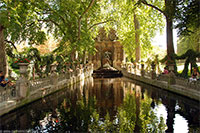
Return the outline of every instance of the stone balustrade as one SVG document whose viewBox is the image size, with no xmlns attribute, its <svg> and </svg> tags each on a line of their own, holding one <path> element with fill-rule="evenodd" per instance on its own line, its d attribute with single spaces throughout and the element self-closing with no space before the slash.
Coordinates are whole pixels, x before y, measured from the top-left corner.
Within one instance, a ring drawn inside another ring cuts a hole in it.
<svg viewBox="0 0 200 133">
<path fill-rule="evenodd" d="M 0 103 L 7 101 L 16 99 L 17 94 L 16 87 L 12 87 L 8 86 L 9 87 L 3 88 L 1 86 L 0 91 Z"/>
<path fill-rule="evenodd" d="M 53 72 L 49 76 L 45 78 L 41 78 L 33 80 L 27 80 L 26 75 L 25 77 L 27 71 L 25 70 L 21 72 L 23 72 L 19 79 L 17 80 L 15 85 L 13 86 L 0 87 L 0 106 L 2 106 L 2 105 L 10 100 L 14 100 L 18 102 L 23 101 L 23 99 L 28 99 L 29 101 L 40 98 L 51 93 L 75 83 L 80 81 L 87 77 L 91 76 L 93 72 L 93 64 L 88 64 L 84 67 L 80 66 L 82 67 L 76 69 L 72 71 L 66 71 L 60 74 Z"/>
<path fill-rule="evenodd" d="M 135 73 L 130 72 L 129 66 L 128 68 L 126 64 L 123 64 L 121 68 L 116 68 L 120 70 L 121 70 L 124 76 L 129 78 L 131 79 L 138 80 L 142 82 L 168 90 L 182 95 L 187 96 L 191 98 L 196 100 L 200 100 L 200 81 L 196 81 L 191 83 L 186 79 L 180 77 L 174 76 L 176 75 L 172 72 L 171 72 L 168 74 L 156 74 L 155 69 L 151 68 L 153 69 L 149 72 L 145 72 L 145 70 L 140 68 L 140 73 L 138 73 L 139 69 L 134 71 L 138 71 Z"/>
</svg>

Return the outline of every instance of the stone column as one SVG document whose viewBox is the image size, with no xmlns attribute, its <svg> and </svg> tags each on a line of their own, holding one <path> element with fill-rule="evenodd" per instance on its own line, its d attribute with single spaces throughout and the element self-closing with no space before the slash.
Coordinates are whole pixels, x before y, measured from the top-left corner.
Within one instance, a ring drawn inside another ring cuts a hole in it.
<svg viewBox="0 0 200 133">
<path fill-rule="evenodd" d="M 28 76 L 27 71 L 29 63 L 18 63 L 20 70 L 19 69 L 20 74 L 20 78 L 19 79 L 16 83 L 16 87 L 18 92 L 18 96 L 21 98 L 24 98 L 28 96 L 29 90 Z"/>
</svg>

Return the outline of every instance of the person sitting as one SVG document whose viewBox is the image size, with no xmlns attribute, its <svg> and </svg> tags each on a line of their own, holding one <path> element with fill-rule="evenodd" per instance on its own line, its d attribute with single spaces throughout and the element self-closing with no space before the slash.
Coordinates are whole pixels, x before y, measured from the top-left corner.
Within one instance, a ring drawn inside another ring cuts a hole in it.
<svg viewBox="0 0 200 133">
<path fill-rule="evenodd" d="M 4 77 L 6 76 L 4 76 L 2 71 L 0 71 L 0 86 L 4 87 L 8 84 L 10 86 L 12 86 L 12 83 L 6 78 Z"/>
<path fill-rule="evenodd" d="M 198 73 L 196 66 L 193 70 L 192 75 L 190 76 L 193 76 L 189 78 L 189 82 L 197 81 L 199 78 L 199 74 L 200 76 L 199 71 Z"/>
<path fill-rule="evenodd" d="M 168 74 L 169 72 L 166 66 L 165 65 L 164 70 L 162 74 Z"/>
</svg>

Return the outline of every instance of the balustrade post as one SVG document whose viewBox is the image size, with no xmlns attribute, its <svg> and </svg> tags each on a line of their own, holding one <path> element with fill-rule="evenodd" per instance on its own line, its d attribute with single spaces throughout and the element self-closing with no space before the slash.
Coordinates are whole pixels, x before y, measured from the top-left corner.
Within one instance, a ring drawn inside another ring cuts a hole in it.
<svg viewBox="0 0 200 133">
<path fill-rule="evenodd" d="M 170 73 L 169 71 L 169 77 L 168 84 L 171 85 L 177 84 L 176 83 L 176 77 L 173 71 L 174 71 L 174 65 L 172 64 L 173 65 L 169 65 L 169 69 Z"/>
<path fill-rule="evenodd" d="M 151 67 L 152 71 L 151 69 L 151 79 L 156 79 L 155 64 L 156 63 L 152 62 Z"/>
<path fill-rule="evenodd" d="M 130 67 L 130 72 L 133 73 L 133 64 L 131 62 Z"/>
<path fill-rule="evenodd" d="M 87 76 L 91 76 L 93 72 L 94 66 L 94 64 L 90 64 L 88 68 L 89 75 Z"/>
<path fill-rule="evenodd" d="M 141 75 L 143 78 L 145 74 L 144 65 L 145 64 L 141 64 Z"/>
<path fill-rule="evenodd" d="M 58 82 L 58 77 L 56 73 L 57 72 L 53 72 L 52 74 L 51 72 L 51 81 L 52 85 L 56 86 Z"/>
<path fill-rule="evenodd" d="M 56 86 L 58 82 L 58 77 L 56 73 L 56 69 L 57 65 L 56 64 L 52 64 L 51 67 L 51 77 L 50 77 L 52 85 Z"/>
<path fill-rule="evenodd" d="M 20 78 L 18 79 L 16 83 L 16 87 L 18 94 L 18 95 L 20 98 L 24 98 L 28 96 L 29 91 L 28 88 L 29 90 L 28 77 L 27 79 L 28 75 L 27 71 L 29 63 L 18 63 L 19 67 L 20 71 L 19 69 L 20 74 Z"/>
<path fill-rule="evenodd" d="M 78 68 L 75 70 L 77 71 L 76 80 L 80 81 L 81 74 L 81 70 L 82 69 Z"/>
<path fill-rule="evenodd" d="M 126 64 L 126 71 L 129 72 L 129 66 L 130 65 Z"/>
</svg>

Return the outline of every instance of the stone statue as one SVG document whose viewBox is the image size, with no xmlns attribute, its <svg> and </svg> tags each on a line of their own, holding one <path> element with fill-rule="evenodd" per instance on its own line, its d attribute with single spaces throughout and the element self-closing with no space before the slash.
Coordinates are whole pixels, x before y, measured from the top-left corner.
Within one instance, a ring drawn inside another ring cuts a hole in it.
<svg viewBox="0 0 200 133">
<path fill-rule="evenodd" d="M 107 63 L 111 64 L 111 52 L 107 51 L 104 53 L 104 57 L 107 61 Z"/>
</svg>

